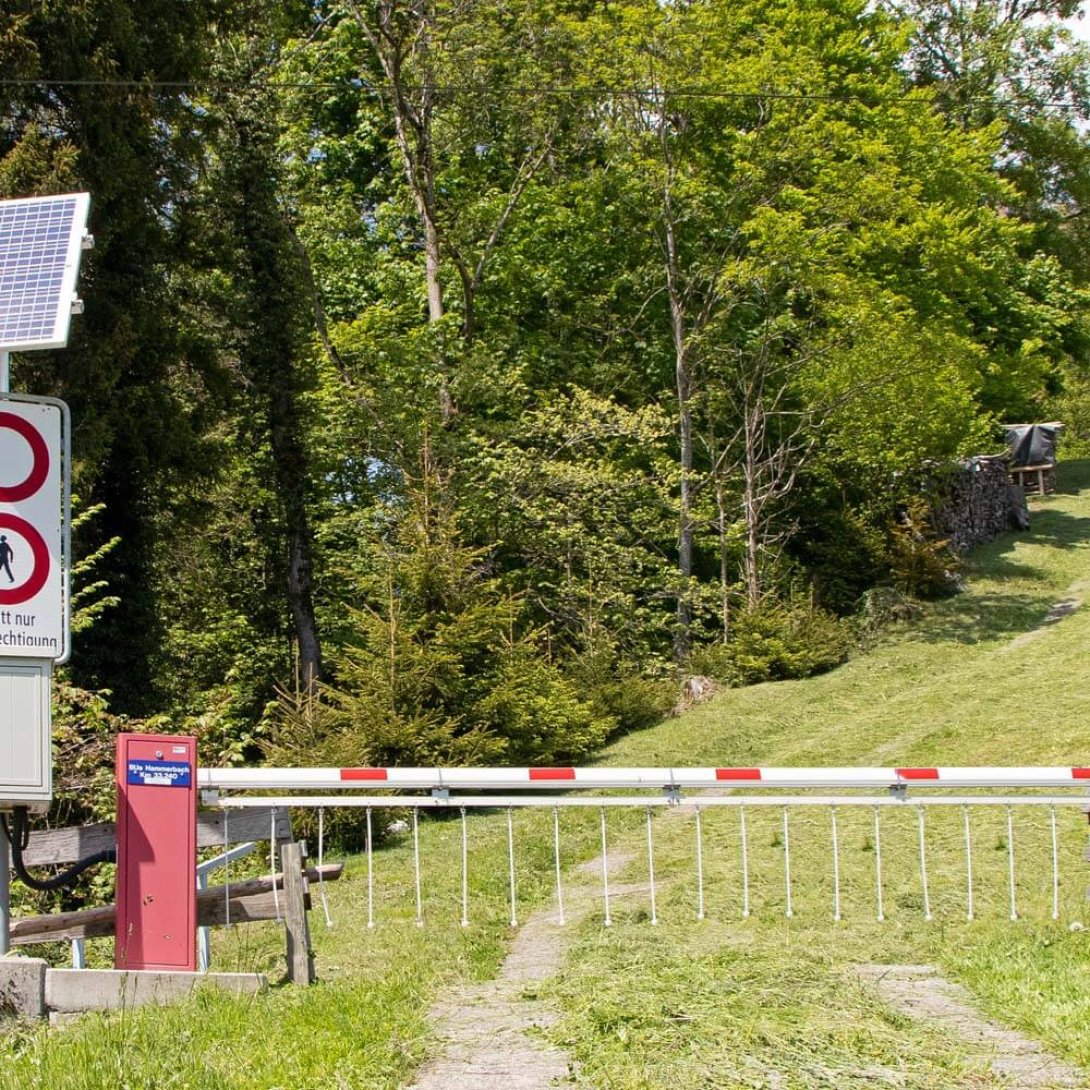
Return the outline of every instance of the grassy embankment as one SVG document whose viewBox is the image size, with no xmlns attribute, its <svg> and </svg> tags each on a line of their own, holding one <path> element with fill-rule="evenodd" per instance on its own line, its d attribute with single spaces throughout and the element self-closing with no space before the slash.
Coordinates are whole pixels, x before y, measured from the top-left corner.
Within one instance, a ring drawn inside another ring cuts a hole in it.
<svg viewBox="0 0 1090 1090">
<path fill-rule="evenodd" d="M 833 922 L 829 811 L 794 811 L 790 827 L 795 916 L 785 919 L 783 820 L 778 811 L 749 812 L 753 917 L 741 920 L 738 818 L 733 811 L 715 810 L 704 817 L 708 919 L 696 923 L 692 818 L 657 819 L 656 848 L 660 926 L 652 928 L 639 897 L 617 904 L 609 932 L 594 918 L 574 930 L 571 965 L 543 995 L 564 1014 L 552 1034 L 583 1063 L 583 1085 L 615 1088 L 996 1086 L 982 1057 L 941 1028 L 912 1022 L 880 1006 L 849 974 L 854 962 L 931 961 L 969 985 L 983 1007 L 1090 1069 L 1090 990 L 1084 987 L 1090 932 L 1068 930 L 1084 917 L 1083 816 L 1061 810 L 1061 921 L 1052 923 L 1048 813 L 1015 814 L 1019 922 L 1008 920 L 1005 813 L 976 807 L 972 813 L 978 920 L 966 922 L 960 812 L 928 813 L 927 836 L 932 922 L 923 919 L 914 812 L 883 814 L 882 845 L 887 921 L 875 920 L 873 813 L 839 810 L 843 921 Z M 1012 648 L 1014 638 L 1038 628 L 1051 605 L 1090 575 L 1090 467 L 1067 465 L 1063 480 L 1073 491 L 1037 502 L 1033 530 L 978 551 L 969 566 L 970 593 L 928 608 L 922 618 L 841 669 L 822 678 L 731 692 L 685 716 L 613 746 L 602 759 L 614 764 L 1090 764 L 1082 719 L 1090 651 L 1090 610 L 1079 611 Z M 265 997 L 238 1002 L 208 994 L 173 1009 L 88 1018 L 58 1033 L 28 1028 L 0 1044 L 0 1086 L 72 1090 L 125 1087 L 259 1088 L 393 1088 L 404 1084 L 429 1047 L 426 1011 L 453 983 L 494 973 L 507 937 L 505 822 L 488 816 L 471 819 L 471 928 L 460 928 L 460 831 L 456 822 L 426 822 L 423 831 L 428 926 L 413 927 L 411 854 L 404 843 L 377 854 L 378 927 L 366 928 L 364 862 L 353 858 L 346 880 L 328 888 L 336 927 L 327 932 L 313 914 L 321 984 L 307 991 L 276 987 Z M 521 912 L 549 896 L 552 855 L 547 815 L 517 815 Z M 220 936 L 217 968 L 260 968 L 274 965 L 280 942 L 271 929 L 250 926 Z M 611 841 L 634 852 L 626 877 L 638 879 L 645 869 L 638 814 L 610 815 Z M 595 815 L 565 816 L 564 853 L 572 861 L 595 853 Z"/>
<path fill-rule="evenodd" d="M 583 1062 L 584 1085 L 612 1087 L 936 1087 L 997 1085 L 981 1057 L 942 1029 L 913 1023 L 880 1006 L 848 971 L 855 962 L 931 962 L 968 985 L 984 1009 L 1090 1071 L 1090 989 L 1086 985 L 1090 932 L 1076 929 L 1086 912 L 1085 818 L 1076 810 L 1060 810 L 1061 916 L 1053 924 L 1050 834 L 1047 811 L 1014 811 L 1018 922 L 1009 919 L 1005 809 L 971 809 L 977 920 L 967 923 L 961 810 L 927 812 L 928 878 L 934 921 L 924 921 L 915 812 L 882 814 L 886 922 L 877 922 L 872 811 L 838 811 L 844 920 L 834 923 L 829 812 L 795 810 L 790 821 L 795 917 L 785 919 L 782 820 L 779 811 L 748 814 L 755 917 L 741 922 L 738 817 L 733 812 L 711 811 L 703 822 L 712 857 L 707 920 L 696 926 L 691 822 L 663 823 L 656 852 L 657 869 L 671 884 L 659 929 L 631 923 L 608 933 L 585 926 L 566 971 L 548 991 L 566 1014 L 555 1035 Z M 1090 608 L 1043 627 L 1051 603 L 1090 591 L 1090 490 L 1035 501 L 1032 533 L 1010 536 L 976 552 L 968 566 L 970 593 L 929 608 L 920 622 L 890 636 L 873 652 L 822 678 L 732 692 L 657 730 L 623 740 L 605 754 L 611 764 L 667 763 L 765 765 L 1071 765 L 1089 758 Z M 1068 489 L 1090 486 L 1086 466 L 1065 466 Z"/>
</svg>

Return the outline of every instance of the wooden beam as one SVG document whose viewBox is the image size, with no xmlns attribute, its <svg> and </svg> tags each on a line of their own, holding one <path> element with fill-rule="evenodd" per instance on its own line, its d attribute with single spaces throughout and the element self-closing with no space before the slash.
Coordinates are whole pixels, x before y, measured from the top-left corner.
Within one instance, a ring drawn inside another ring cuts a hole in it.
<svg viewBox="0 0 1090 1090">
<path fill-rule="evenodd" d="M 290 981 L 297 984 L 310 984 L 315 982 L 315 968 L 306 908 L 306 894 L 302 848 L 299 843 L 288 843 L 281 847 L 281 856 L 284 879 L 284 893 L 286 941 L 287 947 L 287 974 Z"/>
<path fill-rule="evenodd" d="M 199 811 L 197 817 L 197 848 L 215 848 L 253 841 L 268 841 L 272 833 L 274 811 L 276 815 L 276 836 L 279 841 L 291 839 L 290 819 L 286 807 L 245 809 L 237 812 L 215 811 Z M 70 864 L 100 851 L 116 848 L 115 824 L 110 821 L 84 826 L 31 832 L 27 849 L 23 853 L 23 863 L 29 867 Z"/>
<path fill-rule="evenodd" d="M 269 808 L 265 807 L 226 811 L 199 811 L 197 817 L 197 848 L 222 848 L 239 843 L 268 841 L 271 835 L 272 815 L 276 813 L 276 830 L 275 835 L 277 840 L 291 840 L 292 834 L 289 813 L 286 807 Z"/>
<path fill-rule="evenodd" d="M 116 848 L 115 824 L 111 822 L 70 828 L 31 831 L 28 847 L 23 851 L 23 863 L 29 867 L 70 864 L 95 853 Z"/>
<path fill-rule="evenodd" d="M 273 893 L 273 878 L 269 876 L 197 891 L 197 926 L 217 926 L 228 922 L 237 923 L 276 919 L 278 904 L 280 916 L 285 917 L 287 902 L 283 875 L 276 875 L 277 893 Z M 13 945 L 19 945 L 109 936 L 114 934 L 116 906 L 110 905 L 71 912 L 13 919 L 11 927 Z M 344 864 L 336 863 L 308 869 L 307 878 L 311 881 L 335 881 L 343 875 Z"/>
</svg>

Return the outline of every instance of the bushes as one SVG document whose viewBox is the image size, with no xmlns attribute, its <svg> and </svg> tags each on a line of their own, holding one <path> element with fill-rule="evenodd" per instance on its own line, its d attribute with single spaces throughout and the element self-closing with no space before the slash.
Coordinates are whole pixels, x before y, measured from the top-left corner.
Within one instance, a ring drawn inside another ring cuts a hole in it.
<svg viewBox="0 0 1090 1090">
<path fill-rule="evenodd" d="M 266 748 L 270 761 L 287 764 L 326 764 L 422 765 L 543 763 L 581 759 L 601 745 L 616 725 L 609 713 L 591 702 L 550 658 L 528 621 L 522 600 L 508 591 L 492 571 L 486 555 L 464 544 L 447 493 L 435 476 L 426 477 L 409 495 L 386 539 L 376 545 L 360 588 L 360 606 L 345 612 L 340 622 L 347 641 L 331 659 L 335 675 L 317 700 L 282 698 L 279 730 Z"/>
<path fill-rule="evenodd" d="M 910 596 L 923 599 L 943 598 L 958 593 L 963 587 L 957 575 L 958 559 L 950 549 L 947 541 L 938 538 L 933 525 L 933 512 L 927 501 L 917 496 L 906 505 L 899 519 L 890 525 L 888 546 L 890 573 L 895 586 Z"/>
<path fill-rule="evenodd" d="M 601 746 L 618 724 L 613 717 L 580 696 L 573 684 L 545 660 L 515 651 L 504 657 L 488 691 L 475 709 L 486 731 L 493 736 L 504 739 L 506 755 L 529 764 L 566 763 L 579 761 Z"/>
<path fill-rule="evenodd" d="M 600 632 L 590 645 L 567 665 L 566 672 L 580 694 L 595 710 L 598 715 L 612 721 L 611 734 L 621 734 L 655 725 L 671 712 L 677 702 L 677 687 L 674 669 L 660 660 L 634 660 L 622 654 L 611 639 Z"/>
<path fill-rule="evenodd" d="M 729 643 L 704 647 L 695 652 L 691 664 L 695 671 L 735 685 L 745 685 L 765 681 L 808 677 L 831 669 L 846 660 L 854 641 L 851 625 L 824 610 L 809 605 L 791 607 L 771 603 L 735 616 Z"/>
</svg>

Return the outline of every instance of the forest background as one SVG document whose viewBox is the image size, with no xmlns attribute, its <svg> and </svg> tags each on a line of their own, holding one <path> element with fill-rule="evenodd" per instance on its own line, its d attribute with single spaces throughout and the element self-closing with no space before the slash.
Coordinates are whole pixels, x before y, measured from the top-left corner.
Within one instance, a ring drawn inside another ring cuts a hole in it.
<svg viewBox="0 0 1090 1090">
<path fill-rule="evenodd" d="M 13 389 L 62 397 L 73 407 L 79 591 L 75 647 L 55 709 L 63 814 L 87 808 L 88 786 L 107 794 L 113 732 L 137 724 L 197 733 L 204 761 L 327 764 L 575 761 L 617 732 L 652 723 L 676 703 L 679 675 L 700 672 L 730 684 L 810 673 L 839 663 L 869 626 L 949 584 L 950 558 L 930 530 L 921 489 L 959 456 L 1001 449 L 1001 422 L 1063 419 L 1069 444 L 1090 443 L 1089 54 L 1064 27 L 1078 0 L 379 0 L 143 0 L 8 0 L 0 17 L 0 196 L 90 191 L 95 248 L 86 257 L 80 292 L 87 303 L 67 350 L 16 357 Z"/>
</svg>

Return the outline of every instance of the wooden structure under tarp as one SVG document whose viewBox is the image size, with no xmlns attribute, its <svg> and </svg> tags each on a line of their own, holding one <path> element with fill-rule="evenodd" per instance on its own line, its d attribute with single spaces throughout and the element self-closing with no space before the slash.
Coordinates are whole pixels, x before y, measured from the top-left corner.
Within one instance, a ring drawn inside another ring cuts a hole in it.
<svg viewBox="0 0 1090 1090">
<path fill-rule="evenodd" d="M 1006 424 L 1006 439 L 1010 453 L 1009 473 L 1013 482 L 1021 486 L 1026 494 L 1037 494 L 1042 495 L 1054 492 L 1056 488 L 1056 441 L 1064 425 L 1058 421 L 1036 424 Z"/>
</svg>

